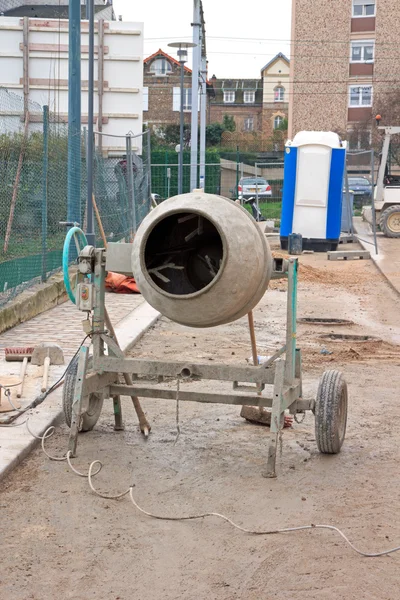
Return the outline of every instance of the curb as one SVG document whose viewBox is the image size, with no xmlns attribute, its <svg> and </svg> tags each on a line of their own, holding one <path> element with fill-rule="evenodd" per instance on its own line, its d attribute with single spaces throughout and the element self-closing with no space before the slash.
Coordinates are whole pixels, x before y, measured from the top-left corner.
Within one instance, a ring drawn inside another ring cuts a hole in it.
<svg viewBox="0 0 400 600">
<path fill-rule="evenodd" d="M 385 279 L 388 284 L 393 291 L 400 297 L 400 291 L 397 286 L 393 284 L 393 283 L 385 271 L 381 267 L 378 258 L 380 256 L 375 254 L 375 248 L 371 249 L 371 244 L 364 241 L 358 237 L 360 235 L 367 235 L 372 237 L 372 232 L 370 233 L 363 228 L 362 225 L 364 222 L 359 217 L 360 221 L 354 220 L 354 228 L 357 235 L 357 239 L 358 243 L 366 250 L 370 252 L 370 257 L 374 264 L 377 269 Z"/>
<path fill-rule="evenodd" d="M 62 274 L 58 273 L 50 278 L 48 282 L 43 284 L 39 284 L 32 289 L 28 289 L 24 291 L 6 305 L 4 308 L 0 309 L 0 334 L 13 327 L 21 323 L 25 322 L 46 311 L 66 301 L 67 297 Z M 71 277 L 73 279 L 74 273 Z"/>
<path fill-rule="evenodd" d="M 27 457 L 30 452 L 40 444 L 40 440 L 32 437 L 23 425 L 19 427 L 11 428 L 0 427 L 0 481 L 5 477 L 19 464 Z M 161 315 L 145 301 L 119 322 L 115 327 L 116 334 L 122 350 L 126 352 L 135 345 L 148 330 L 152 326 L 157 322 Z M 49 396 L 51 406 L 47 405 L 45 410 L 40 415 L 40 408 L 38 408 L 35 417 L 36 422 L 33 426 L 36 434 L 42 436 L 50 426 L 59 424 L 63 419 L 63 412 L 61 408 L 62 386 Z M 57 373 L 53 372 L 57 378 L 63 373 L 65 366 L 58 368 Z"/>
</svg>

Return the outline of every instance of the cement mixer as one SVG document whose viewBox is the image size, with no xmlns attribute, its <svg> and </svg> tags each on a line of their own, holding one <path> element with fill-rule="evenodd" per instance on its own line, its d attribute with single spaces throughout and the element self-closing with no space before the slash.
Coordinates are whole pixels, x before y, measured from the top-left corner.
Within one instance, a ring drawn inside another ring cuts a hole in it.
<svg viewBox="0 0 400 600">
<path fill-rule="evenodd" d="M 151 211 L 139 227 L 133 243 L 109 243 L 107 249 L 88 246 L 83 232 L 77 226 L 68 232 L 64 248 L 64 256 L 68 257 L 71 240 L 78 249 L 78 269 L 81 279 L 74 294 L 70 286 L 68 269 L 64 269 L 64 280 L 70 296 L 80 310 L 88 314 L 85 330 L 92 338 L 92 351 L 83 345 L 73 366 L 69 369 L 64 387 L 63 405 L 67 424 L 71 427 L 69 449 L 75 457 L 79 432 L 93 429 L 100 415 L 104 399 L 113 398 L 116 429 L 122 427 L 121 396 L 130 396 L 134 402 L 142 432 L 149 432 L 138 398 L 142 397 L 250 406 L 271 409 L 270 440 L 264 475 L 273 478 L 276 474 L 276 452 L 286 409 L 295 416 L 309 410 L 315 413 L 315 432 L 318 448 L 323 453 L 334 454 L 340 451 L 345 436 L 347 416 L 347 386 L 340 372 L 332 370 L 323 373 L 316 398 L 304 398 L 302 391 L 301 350 L 296 345 L 297 259 L 272 258 L 266 238 L 251 215 L 239 205 L 223 197 L 196 191 L 168 199 Z M 162 314 L 182 325 L 193 327 L 211 327 L 231 322 L 251 312 L 264 294 L 271 278 L 288 278 L 288 288 L 285 345 L 260 365 L 206 363 L 127 358 L 119 347 L 105 307 L 105 280 L 107 271 L 133 275 L 145 299 Z M 230 386 L 229 390 L 211 391 L 202 385 L 205 380 L 221 381 Z M 177 382 L 176 393 L 165 381 L 173 377 Z"/>
<path fill-rule="evenodd" d="M 132 250 L 132 271 L 141 292 L 150 305 L 175 322 L 192 327 L 212 327 L 233 321 L 245 315 L 256 306 L 266 291 L 272 272 L 272 256 L 264 235 L 246 210 L 239 205 L 222 197 L 203 193 L 192 193 L 174 197 L 161 204 L 145 218 L 136 235 Z"/>
</svg>

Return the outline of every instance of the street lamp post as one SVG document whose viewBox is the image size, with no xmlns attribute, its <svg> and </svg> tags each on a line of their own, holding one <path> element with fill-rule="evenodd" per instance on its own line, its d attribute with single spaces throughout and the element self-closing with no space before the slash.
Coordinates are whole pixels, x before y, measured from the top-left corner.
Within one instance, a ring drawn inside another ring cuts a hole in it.
<svg viewBox="0 0 400 600">
<path fill-rule="evenodd" d="M 169 47 L 178 48 L 177 54 L 180 65 L 180 144 L 178 160 L 178 194 L 183 194 L 183 159 L 184 137 L 184 66 L 188 58 L 188 48 L 192 48 L 196 46 L 195 44 L 187 42 L 175 42 L 168 44 Z"/>
</svg>

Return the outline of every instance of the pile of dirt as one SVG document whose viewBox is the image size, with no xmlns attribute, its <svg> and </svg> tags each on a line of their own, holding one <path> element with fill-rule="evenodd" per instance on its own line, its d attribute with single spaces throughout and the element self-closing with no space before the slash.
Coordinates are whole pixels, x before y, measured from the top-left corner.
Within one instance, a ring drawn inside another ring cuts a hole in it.
<svg viewBox="0 0 400 600">
<path fill-rule="evenodd" d="M 338 286 L 342 286 L 347 288 L 352 285 L 358 285 L 361 283 L 365 283 L 371 279 L 371 274 L 360 271 L 357 274 L 357 284 L 354 280 L 354 273 L 351 269 L 331 270 L 327 267 L 321 269 L 304 264 L 300 262 L 299 267 L 299 282 L 318 283 L 326 285 Z"/>
<path fill-rule="evenodd" d="M 366 342 L 339 343 L 329 344 L 328 350 L 331 354 L 321 354 L 321 348 L 302 346 L 302 352 L 303 362 L 305 365 L 312 366 L 323 363 L 336 362 L 344 363 L 357 362 L 384 361 L 386 363 L 400 363 L 400 346 L 381 340 Z"/>
</svg>

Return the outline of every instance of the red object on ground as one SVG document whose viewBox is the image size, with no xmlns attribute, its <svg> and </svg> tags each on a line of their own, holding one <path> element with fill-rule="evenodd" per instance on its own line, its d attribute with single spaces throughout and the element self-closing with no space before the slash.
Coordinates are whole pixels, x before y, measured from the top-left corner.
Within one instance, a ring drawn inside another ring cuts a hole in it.
<svg viewBox="0 0 400 600">
<path fill-rule="evenodd" d="M 134 278 L 132 277 L 128 277 L 122 274 L 118 274 L 113 272 L 108 272 L 105 282 L 106 288 L 108 290 L 115 293 L 125 294 L 140 293 Z"/>
</svg>

